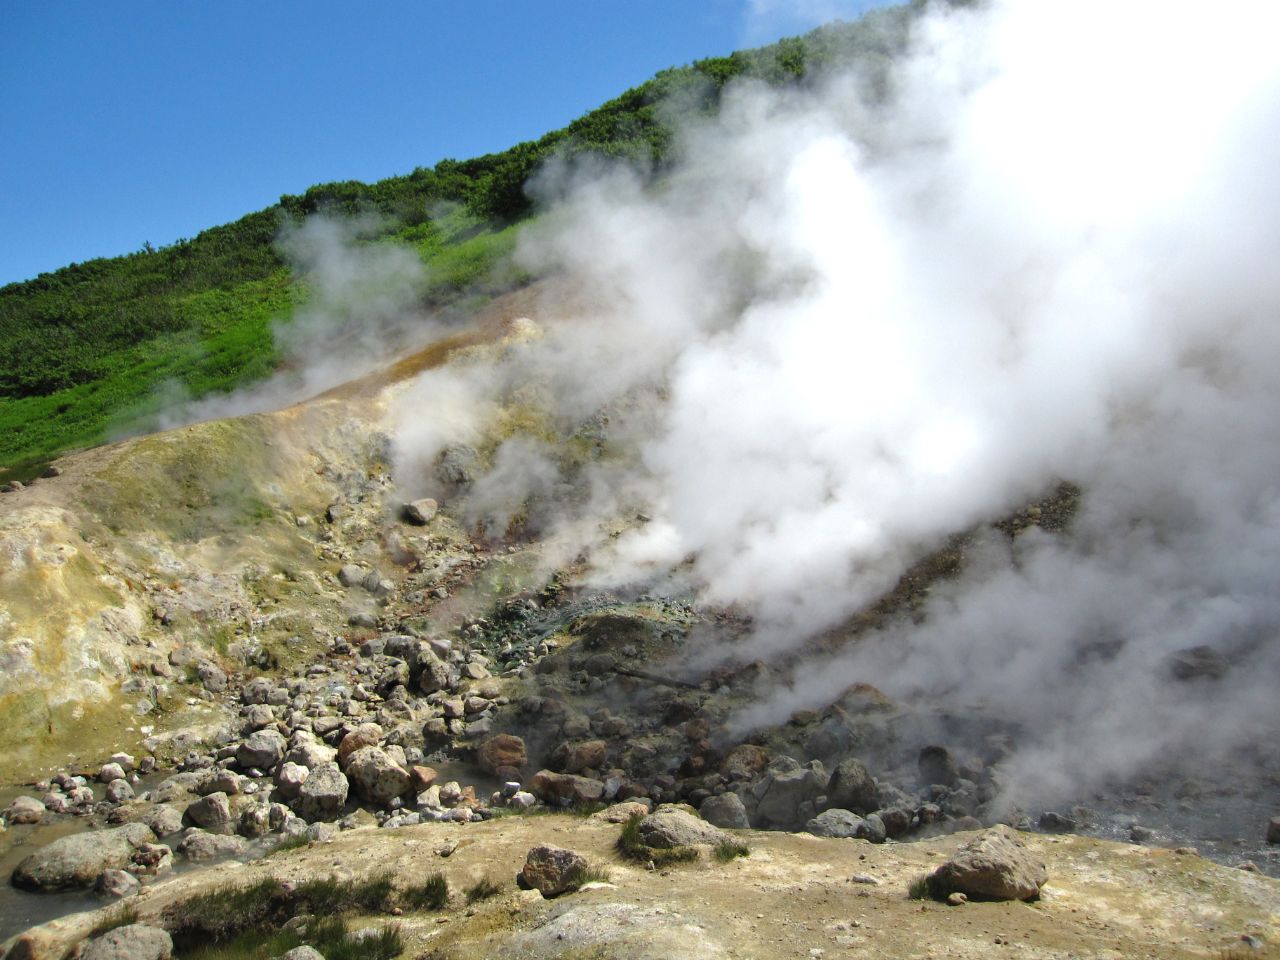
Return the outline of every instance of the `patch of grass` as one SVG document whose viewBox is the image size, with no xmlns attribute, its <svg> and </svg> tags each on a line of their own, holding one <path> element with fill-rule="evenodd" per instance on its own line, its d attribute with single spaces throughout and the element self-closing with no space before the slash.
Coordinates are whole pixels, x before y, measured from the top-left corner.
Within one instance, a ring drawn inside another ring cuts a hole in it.
<svg viewBox="0 0 1280 960">
<path fill-rule="evenodd" d="M 447 904 L 449 897 L 449 888 L 447 880 L 442 873 L 438 872 L 428 877 L 424 882 L 404 888 L 399 892 L 400 900 L 407 906 L 420 910 L 440 910 Z M 468 891 L 468 902 L 472 902 L 470 898 L 470 891 Z"/>
<path fill-rule="evenodd" d="M 295 834 L 293 835 L 284 837 L 276 843 L 268 853 L 267 856 L 271 856 L 276 854 L 310 846 L 313 841 L 308 838 L 305 834 Z"/>
<path fill-rule="evenodd" d="M 379 873 L 367 877 L 344 881 L 333 877 L 306 881 L 291 889 L 272 877 L 251 884 L 215 890 L 172 905 L 165 911 L 165 925 L 170 931 L 179 955 L 196 947 L 229 945 L 243 937 L 255 951 L 267 932 L 278 928 L 294 916 L 308 914 L 335 919 L 352 912 L 367 913 L 391 909 L 395 898 L 395 889 L 390 873 Z M 228 956 L 258 956 L 254 953 L 234 954 Z"/>
<path fill-rule="evenodd" d="M 106 915 L 90 932 L 89 937 L 93 939 L 120 927 L 129 925 L 137 922 L 140 917 L 135 906 L 131 904 L 119 904 Z"/>
<path fill-rule="evenodd" d="M 341 916 L 327 916 L 315 920 L 299 931 L 278 930 L 268 927 L 249 930 L 224 943 L 203 945 L 177 954 L 184 960 L 268 960 L 303 944 L 312 946 L 328 960 L 392 960 L 404 950 L 403 936 L 399 925 L 384 926 L 371 933 L 358 932 L 353 936 L 346 919 Z"/>
<path fill-rule="evenodd" d="M 696 860 L 698 856 L 697 852 L 693 847 L 654 848 L 644 844 L 639 837 L 639 826 L 644 817 L 640 814 L 633 814 L 624 825 L 615 846 L 617 851 L 624 859 L 642 864 L 652 862 L 656 868 Z"/>
<path fill-rule="evenodd" d="M 497 896 L 502 892 L 502 885 L 491 878 L 485 877 L 466 889 L 465 893 L 467 904 L 473 904 Z"/>
<path fill-rule="evenodd" d="M 600 811 L 610 807 L 609 803 L 601 801 L 576 804 L 570 807 L 565 811 L 575 816 L 584 818 L 589 817 Z"/>
<path fill-rule="evenodd" d="M 718 863 L 727 863 L 737 858 L 750 856 L 750 849 L 748 845 L 739 841 L 732 840 L 718 843 L 714 849 L 714 856 Z"/>
<path fill-rule="evenodd" d="M 914 900 L 921 900 L 930 899 L 934 897 L 932 889 L 930 874 L 922 874 L 911 881 L 908 887 L 907 894 L 909 899 Z"/>
</svg>

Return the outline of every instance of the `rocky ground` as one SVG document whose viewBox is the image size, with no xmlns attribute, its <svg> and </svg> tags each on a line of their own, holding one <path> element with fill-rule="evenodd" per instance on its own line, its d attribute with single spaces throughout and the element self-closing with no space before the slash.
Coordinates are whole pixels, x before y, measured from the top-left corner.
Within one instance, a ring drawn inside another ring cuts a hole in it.
<svg viewBox="0 0 1280 960">
<path fill-rule="evenodd" d="M 479 537 L 461 523 L 467 487 L 486 450 L 452 447 L 437 464 L 438 479 L 457 499 L 404 501 L 390 482 L 381 417 L 394 384 L 361 384 L 278 414 L 200 425 L 67 458 L 55 475 L 0 501 L 0 638 L 4 638 L 0 709 L 7 737 L 0 852 L 17 889 L 49 893 L 80 910 L 85 892 L 138 905 L 140 916 L 229 878 L 361 872 L 367 857 L 409 874 L 446 861 L 455 888 L 491 871 L 509 881 L 532 845 L 562 842 L 608 868 L 618 883 L 551 902 L 509 890 L 493 902 L 409 924 L 412 956 L 590 956 L 642 929 L 655 956 L 810 956 L 852 954 L 986 956 L 1003 945 L 1049 956 L 1103 956 L 1107 937 L 1124 937 L 1138 956 L 1202 956 L 1247 934 L 1261 944 L 1276 940 L 1277 873 L 1280 822 L 1237 822 L 1209 853 L 1247 869 L 1219 870 L 1190 853 L 1172 815 L 1224 805 L 1243 785 L 1176 783 L 1173 796 L 1134 787 L 1057 810 L 1021 810 L 1005 802 L 1001 772 L 1017 736 L 980 712 L 940 718 L 925 704 L 896 703 L 866 684 L 775 729 L 734 733 L 736 711 L 769 689 L 778 666 L 757 662 L 694 668 L 691 656 L 709 636 L 728 644 L 746 628 L 727 611 L 701 609 L 682 597 L 584 594 L 574 565 L 551 567 L 533 536 Z M 956 910 L 906 899 L 905 887 L 961 836 L 999 823 L 1043 832 L 1028 842 L 1050 865 L 1040 906 L 969 904 Z M 611 855 L 617 823 L 532 815 L 566 808 L 645 811 L 676 802 L 700 813 L 700 829 L 751 831 L 747 859 L 646 869 Z M 476 333 L 402 362 L 403 374 L 458 356 L 517 348 L 527 326 L 510 323 L 525 301 L 501 302 Z M 962 535 L 847 628 L 844 640 L 887 616 L 909 615 L 927 583 L 963 561 Z M 36 934 L 8 957 L 56 955 L 83 939 L 92 920 L 70 918 Z M 1004 523 L 1010 536 L 1031 522 L 1050 530 L 1067 522 L 1077 490 L 1063 488 Z M 16 934 L 27 917 L 12 891 L 0 900 L 0 931 Z M 598 424 L 587 423 L 574 453 L 598 449 Z M 1127 841 L 1119 847 L 1070 836 L 1090 829 Z M 1256 808 L 1276 793 L 1255 776 Z M 1213 669 L 1189 652 L 1187 677 Z M 634 943 L 618 956 L 649 956 Z"/>
</svg>

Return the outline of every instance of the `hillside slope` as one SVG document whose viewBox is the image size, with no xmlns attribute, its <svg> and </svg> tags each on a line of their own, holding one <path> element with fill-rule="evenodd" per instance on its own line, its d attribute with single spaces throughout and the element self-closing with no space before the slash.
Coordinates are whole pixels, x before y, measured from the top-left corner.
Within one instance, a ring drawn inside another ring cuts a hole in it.
<svg viewBox="0 0 1280 960">
<path fill-rule="evenodd" d="M 809 82 L 834 65 L 859 63 L 874 83 L 885 83 L 887 65 L 904 44 L 912 17 L 924 4 L 914 3 L 870 14 L 856 23 L 836 23 L 799 38 L 662 72 L 565 127 L 502 152 L 462 161 L 449 159 L 371 184 L 349 181 L 317 185 L 272 206 L 167 247 L 81 263 L 0 288 L 0 479 L 27 480 L 60 451 L 147 429 L 168 403 L 231 390 L 269 375 L 284 359 L 272 333 L 309 297 L 306 285 L 293 276 L 276 243 L 281 231 L 318 214 L 347 218 L 376 216 L 377 227 L 363 232 L 364 243 L 398 242 L 413 247 L 428 269 L 418 297 L 427 308 L 493 295 L 525 278 L 494 269 L 513 250 L 514 234 L 503 228 L 527 218 L 535 209 L 525 183 L 549 158 L 591 155 L 629 161 L 659 174 L 677 147 L 668 119 L 676 112 L 715 113 L 726 83 L 743 77 L 777 85 Z"/>
</svg>

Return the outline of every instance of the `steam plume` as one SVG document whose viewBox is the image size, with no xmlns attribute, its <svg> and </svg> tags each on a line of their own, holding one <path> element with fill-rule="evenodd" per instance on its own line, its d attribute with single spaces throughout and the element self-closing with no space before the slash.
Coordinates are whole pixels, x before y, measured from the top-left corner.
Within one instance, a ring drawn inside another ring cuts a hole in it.
<svg viewBox="0 0 1280 960">
<path fill-rule="evenodd" d="M 429 373 L 408 394 L 399 444 L 408 485 L 448 442 L 473 440 L 485 427 L 480 399 L 533 380 L 559 423 L 574 425 L 610 404 L 631 454 L 594 469 L 591 496 L 559 503 L 560 534 L 584 543 L 607 512 L 641 508 L 652 520 L 593 553 L 602 583 L 658 582 L 679 566 L 705 600 L 749 611 L 757 628 L 741 656 L 791 652 L 881 595 L 922 553 L 1071 479 L 1085 494 L 1069 536 L 1030 531 L 1010 543 L 995 536 L 973 547 L 962 577 L 935 587 L 924 625 L 894 625 L 823 663 L 805 662 L 789 685 L 741 719 L 745 727 L 825 702 L 855 680 L 963 704 L 981 701 L 1043 733 L 1025 768 L 1050 788 L 1127 770 L 1171 750 L 1216 751 L 1256 740 L 1280 680 L 1280 455 L 1275 414 L 1280 401 L 1280 89 L 1280 67 L 1269 48 L 1280 13 L 1243 0 L 1207 8 L 1144 1 L 1048 0 L 933 9 L 917 20 L 887 99 L 872 97 L 856 69 L 802 90 L 775 91 L 746 83 L 728 92 L 719 118 L 682 129 L 682 163 L 657 191 L 624 170 L 548 176 L 553 211 L 524 239 L 527 263 L 561 268 L 589 307 L 546 306 L 547 336 L 512 352 L 499 368 Z M 1168 654 L 1205 644 L 1229 665 L 1219 680 L 1190 688 L 1168 680 Z M 526 491 L 554 492 L 546 456 L 507 456 L 488 488 L 511 493 L 528 462 Z M 425 427 L 422 409 L 443 413 Z"/>
</svg>

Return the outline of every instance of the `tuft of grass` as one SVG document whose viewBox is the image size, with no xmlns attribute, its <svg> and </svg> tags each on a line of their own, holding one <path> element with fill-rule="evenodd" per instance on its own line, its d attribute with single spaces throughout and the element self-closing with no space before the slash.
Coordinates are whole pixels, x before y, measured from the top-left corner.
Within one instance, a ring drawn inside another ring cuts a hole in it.
<svg viewBox="0 0 1280 960">
<path fill-rule="evenodd" d="M 305 881 L 291 890 L 278 880 L 269 878 L 247 885 L 220 889 L 179 902 L 167 909 L 165 917 L 179 955 L 197 946 L 226 946 L 230 949 L 243 938 L 255 951 L 264 941 L 265 932 L 277 928 L 290 918 L 305 913 L 327 918 L 341 918 L 345 913 L 390 910 L 395 898 L 395 889 L 390 872 L 345 881 L 332 877 Z"/>
<path fill-rule="evenodd" d="M 502 892 L 502 884 L 486 876 L 465 890 L 466 903 L 473 904 L 497 896 Z"/>
<path fill-rule="evenodd" d="M 276 843 L 266 855 L 269 856 L 287 851 L 311 846 L 312 842 L 305 834 L 295 834 L 283 838 Z"/>
<path fill-rule="evenodd" d="M 679 863 L 694 861 L 698 858 L 697 851 L 691 847 L 676 847 L 664 849 L 649 847 L 639 839 L 639 826 L 644 816 L 640 814 L 633 814 L 623 826 L 615 847 L 619 854 L 625 859 L 633 862 L 642 863 L 652 862 L 656 868 Z"/>
<path fill-rule="evenodd" d="M 115 929 L 138 922 L 139 915 L 135 906 L 131 904 L 119 904 L 113 909 L 91 930 L 89 937 L 93 938 L 101 936 Z"/>
<path fill-rule="evenodd" d="M 912 880 L 908 887 L 907 894 L 909 899 L 914 900 L 923 900 L 933 898 L 934 895 L 929 874 L 922 874 Z"/>
<path fill-rule="evenodd" d="M 225 943 L 207 944 L 179 953 L 183 960 L 268 960 L 303 944 L 312 946 L 328 960 L 392 960 L 405 950 L 403 936 L 399 925 L 384 926 L 372 933 L 356 932 L 354 936 L 343 916 L 329 916 L 315 920 L 302 932 L 277 930 L 270 926 L 246 930 Z"/>
<path fill-rule="evenodd" d="M 428 877 L 424 882 L 402 889 L 399 894 L 400 898 L 406 905 L 418 910 L 440 910 L 447 904 L 449 897 L 449 888 L 447 880 L 442 873 L 438 872 Z M 469 890 L 468 892 L 468 902 L 472 902 Z"/>
<path fill-rule="evenodd" d="M 714 849 L 714 856 L 718 863 L 727 863 L 737 858 L 750 856 L 750 849 L 748 845 L 740 841 L 732 840 L 718 843 Z"/>
</svg>

